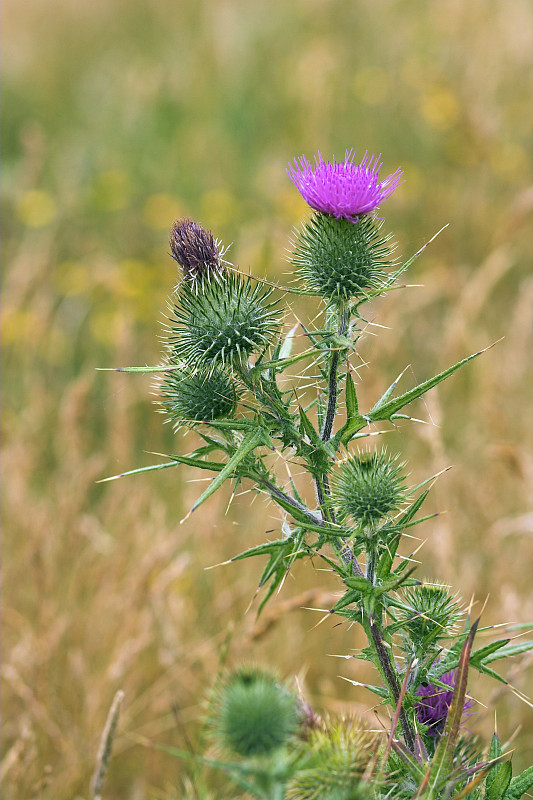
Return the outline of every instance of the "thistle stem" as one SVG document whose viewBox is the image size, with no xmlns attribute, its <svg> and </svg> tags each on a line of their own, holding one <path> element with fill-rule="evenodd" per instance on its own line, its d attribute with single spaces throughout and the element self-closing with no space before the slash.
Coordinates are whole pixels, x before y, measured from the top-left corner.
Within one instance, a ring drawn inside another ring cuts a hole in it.
<svg viewBox="0 0 533 800">
<path fill-rule="evenodd" d="M 334 350 L 331 355 L 331 360 L 328 385 L 328 401 L 322 434 L 322 441 L 326 442 L 330 440 L 332 433 L 337 401 L 338 385 L 338 376 L 339 350 Z M 349 309 L 343 308 L 340 312 L 339 326 L 337 333 L 340 336 L 344 335 L 347 331 L 349 319 Z"/>
<path fill-rule="evenodd" d="M 400 700 L 400 685 L 395 671 L 393 667 L 388 649 L 384 642 L 380 628 L 373 615 L 369 615 L 366 626 L 368 638 L 372 641 L 381 669 L 382 676 L 388 686 L 393 698 L 396 707 Z M 414 753 L 415 747 L 415 734 L 412 726 L 405 709 L 401 707 L 399 713 L 399 717 L 405 742 L 410 751 Z"/>
<path fill-rule="evenodd" d="M 330 496 L 330 488 L 327 476 L 324 475 L 315 479 L 315 483 L 318 502 L 322 513 L 322 517 L 333 523 L 336 522 L 335 514 L 332 508 L 329 507 L 326 501 L 326 496 Z M 344 537 L 340 537 L 339 541 L 333 540 L 333 546 L 338 557 L 347 565 L 351 564 L 353 569 L 354 573 L 360 576 L 364 576 L 363 571 L 359 564 L 355 555 Z"/>
</svg>

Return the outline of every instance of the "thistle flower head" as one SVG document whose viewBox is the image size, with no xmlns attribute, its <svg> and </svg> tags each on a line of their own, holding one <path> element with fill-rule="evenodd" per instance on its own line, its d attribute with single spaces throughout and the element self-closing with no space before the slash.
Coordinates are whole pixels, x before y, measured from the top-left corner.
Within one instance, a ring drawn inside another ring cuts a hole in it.
<svg viewBox="0 0 533 800">
<path fill-rule="evenodd" d="M 432 684 L 424 683 L 417 688 L 416 694 L 419 699 L 415 704 L 415 711 L 418 721 L 427 727 L 427 735 L 431 738 L 438 738 L 443 734 L 447 714 L 452 702 L 457 676 L 457 670 L 451 670 L 440 677 L 440 681 L 451 688 L 447 689 Z M 463 714 L 470 716 L 472 712 L 470 710 L 473 705 L 473 699 L 467 698 L 464 703 Z"/>
<path fill-rule="evenodd" d="M 339 520 L 343 521 L 350 517 L 364 527 L 374 527 L 379 521 L 399 508 L 405 496 L 404 479 L 401 471 L 403 465 L 398 463 L 397 457 L 387 455 L 386 451 L 369 453 L 361 453 L 357 456 L 352 456 L 343 464 L 334 480 L 332 490 L 332 498 L 337 508 Z"/>
<path fill-rule="evenodd" d="M 176 428 L 185 423 L 209 421 L 225 417 L 232 417 L 235 411 L 237 396 L 235 384 L 231 377 L 218 366 L 209 369 L 202 367 L 193 370 L 185 365 L 175 370 L 165 372 L 163 381 L 159 390 L 161 407 L 168 415 L 169 419 L 173 421 Z"/>
<path fill-rule="evenodd" d="M 185 279 L 192 281 L 211 272 L 219 272 L 223 270 L 221 262 L 222 255 L 219 244 L 214 238 L 212 234 L 190 218 L 186 217 L 175 221 L 170 233 L 170 245 L 172 256 L 182 267 Z"/>
<path fill-rule="evenodd" d="M 243 668 L 233 673 L 217 691 L 215 699 L 215 712 L 212 721 L 214 735 L 224 748 L 234 754 L 244 757 L 267 756 L 286 744 L 296 732 L 299 720 L 297 697 L 283 686 L 270 674 L 260 669 L 252 668 Z"/>
<path fill-rule="evenodd" d="M 400 182 L 402 172 L 399 168 L 380 182 L 378 175 L 382 164 L 379 156 L 365 154 L 360 164 L 354 164 L 355 150 L 345 152 L 344 162 L 325 162 L 320 153 L 315 158 L 314 167 L 303 155 L 288 166 L 287 173 L 305 200 L 313 209 L 338 218 L 342 217 L 356 223 L 360 215 L 368 214 L 393 193 Z"/>
</svg>

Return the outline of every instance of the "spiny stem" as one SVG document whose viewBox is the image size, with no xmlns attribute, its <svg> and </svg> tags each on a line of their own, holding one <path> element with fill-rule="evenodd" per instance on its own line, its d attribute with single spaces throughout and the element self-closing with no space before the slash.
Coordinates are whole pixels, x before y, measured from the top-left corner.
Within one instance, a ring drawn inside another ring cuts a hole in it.
<svg viewBox="0 0 533 800">
<path fill-rule="evenodd" d="M 398 706 L 400 698 L 400 687 L 396 673 L 392 665 L 390 655 L 382 637 L 381 631 L 373 615 L 368 617 L 368 626 L 370 634 L 381 669 L 382 674 L 390 690 L 393 697 L 395 706 Z M 405 742 L 410 751 L 414 753 L 415 745 L 415 736 L 413 728 L 406 712 L 402 705 L 399 712 L 399 717 Z"/>
<path fill-rule="evenodd" d="M 320 478 L 316 478 L 315 482 L 317 497 L 323 518 L 335 524 L 336 522 L 335 514 L 333 510 L 326 501 L 326 494 L 329 498 L 330 492 L 329 479 L 324 475 Z M 353 569 L 354 573 L 360 576 L 364 576 L 363 571 L 359 564 L 355 555 L 344 537 L 339 537 L 339 541 L 335 540 L 332 543 L 336 553 L 343 562 L 347 565 L 351 564 Z"/>
<path fill-rule="evenodd" d="M 372 543 L 369 547 L 367 551 L 367 561 L 366 576 L 368 580 L 373 584 L 375 580 L 375 571 L 377 556 L 376 550 Z"/>
<path fill-rule="evenodd" d="M 337 377 L 339 358 L 339 350 L 332 351 L 328 387 L 328 401 L 322 434 L 322 441 L 327 442 L 331 437 L 336 408 L 338 387 L 338 375 Z M 349 317 L 349 310 L 345 308 L 340 312 L 338 335 L 343 335 L 347 332 Z"/>
</svg>

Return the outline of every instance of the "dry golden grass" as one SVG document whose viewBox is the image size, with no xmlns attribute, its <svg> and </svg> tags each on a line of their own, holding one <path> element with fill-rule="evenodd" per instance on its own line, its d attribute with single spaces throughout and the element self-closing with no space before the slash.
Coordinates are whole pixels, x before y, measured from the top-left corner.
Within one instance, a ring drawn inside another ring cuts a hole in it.
<svg viewBox="0 0 533 800">
<path fill-rule="evenodd" d="M 216 776 L 203 776 L 143 743 L 148 739 L 183 747 L 198 737 L 203 704 L 222 662 L 261 661 L 302 680 L 310 700 L 322 709 L 370 709 L 373 697 L 338 678 L 369 679 L 358 663 L 330 658 L 363 644 L 357 630 L 339 626 L 302 607 L 328 608 L 336 582 L 310 564 L 299 564 L 257 623 L 252 599 L 262 564 L 250 562 L 206 570 L 277 531 L 279 514 L 249 493 L 235 499 L 226 515 L 229 493 L 223 489 L 184 524 L 178 524 L 201 489 L 196 472 L 183 468 L 97 485 L 99 479 L 158 459 L 142 451 L 187 451 L 153 410 L 148 378 L 95 372 L 96 367 L 157 362 L 160 313 L 176 276 L 166 254 L 166 228 L 174 213 L 188 212 L 231 242 L 234 262 L 285 282 L 284 247 L 303 209 L 283 176 L 285 161 L 304 150 L 341 153 L 345 146 L 388 148 L 386 162 L 406 166 L 406 184 L 389 203 L 388 218 L 406 258 L 446 222 L 452 223 L 412 269 L 411 282 L 425 284 L 374 303 L 371 318 L 388 328 L 362 342 L 361 406 L 369 404 L 408 363 L 405 382 L 421 379 L 478 349 L 505 338 L 412 411 L 432 425 L 404 425 L 386 435 L 391 448 L 403 451 L 415 481 L 453 464 L 434 487 L 431 508 L 448 512 L 419 530 L 426 539 L 419 574 L 450 582 L 467 602 L 473 596 L 486 624 L 531 620 L 531 301 L 531 171 L 525 148 L 531 131 L 526 80 L 531 68 L 527 33 L 532 17 L 528 4 L 454 3 L 424 7 L 388 0 L 381 20 L 367 6 L 343 15 L 343 3 L 258 3 L 244 12 L 238 2 L 182 2 L 179 15 L 164 2 L 22 3 L 11 0 L 5 10 L 4 230 L 6 238 L 3 295 L 3 475 L 2 796 L 14 798 L 88 797 L 104 722 L 117 689 L 126 693 L 103 797 L 123 798 L 224 796 L 224 786 Z M 533 734 L 530 709 L 508 691 L 474 679 L 470 691 L 488 705 L 495 698 L 500 734 L 506 738 L 522 725 L 516 744 L 523 765 Z M 503 664 L 502 672 L 526 693 L 532 677 L 525 659 Z M 493 711 L 480 710 L 471 726 L 486 737 L 492 733 Z M 293 310 L 303 319 L 314 313 L 296 303 Z"/>
</svg>

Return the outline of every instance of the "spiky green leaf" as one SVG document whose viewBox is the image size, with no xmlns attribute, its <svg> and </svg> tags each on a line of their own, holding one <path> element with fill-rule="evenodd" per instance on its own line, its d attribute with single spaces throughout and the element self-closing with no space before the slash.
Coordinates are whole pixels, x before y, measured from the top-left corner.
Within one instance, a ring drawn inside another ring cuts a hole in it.
<svg viewBox="0 0 533 800">
<path fill-rule="evenodd" d="M 349 370 L 346 375 L 345 396 L 347 420 L 350 421 L 359 415 L 358 408 L 358 401 L 354 381 Z"/>
<path fill-rule="evenodd" d="M 501 764 L 494 765 L 487 776 L 486 783 L 486 788 L 484 800 L 501 800 L 508 797 L 507 791 L 512 778 L 512 765 L 509 760 Z"/>
<path fill-rule="evenodd" d="M 513 778 L 510 783 L 504 800 L 519 800 L 533 785 L 533 766 L 530 766 L 523 771 L 520 775 Z"/>
<path fill-rule="evenodd" d="M 423 382 L 417 386 L 401 395 L 383 403 L 381 398 L 373 408 L 365 416 L 369 422 L 374 422 L 382 420 L 390 420 L 391 416 L 399 411 L 413 401 L 419 398 L 431 389 L 449 377 L 462 367 L 487 350 L 486 348 L 463 359 L 434 377 Z"/>
<path fill-rule="evenodd" d="M 453 760 L 460 731 L 460 725 L 465 703 L 469 663 L 473 643 L 479 621 L 475 621 L 471 627 L 462 648 L 451 704 L 449 708 L 443 733 L 438 745 L 433 759 L 429 768 L 428 794 L 419 796 L 432 800 L 439 797 L 443 781 L 445 785 L 452 770 Z"/>
<path fill-rule="evenodd" d="M 189 513 L 190 514 L 206 501 L 234 472 L 241 463 L 257 447 L 263 442 L 263 432 L 260 430 L 255 430 L 248 433 L 242 440 L 239 447 L 223 468 L 211 482 L 207 488 L 194 503 Z"/>
</svg>

